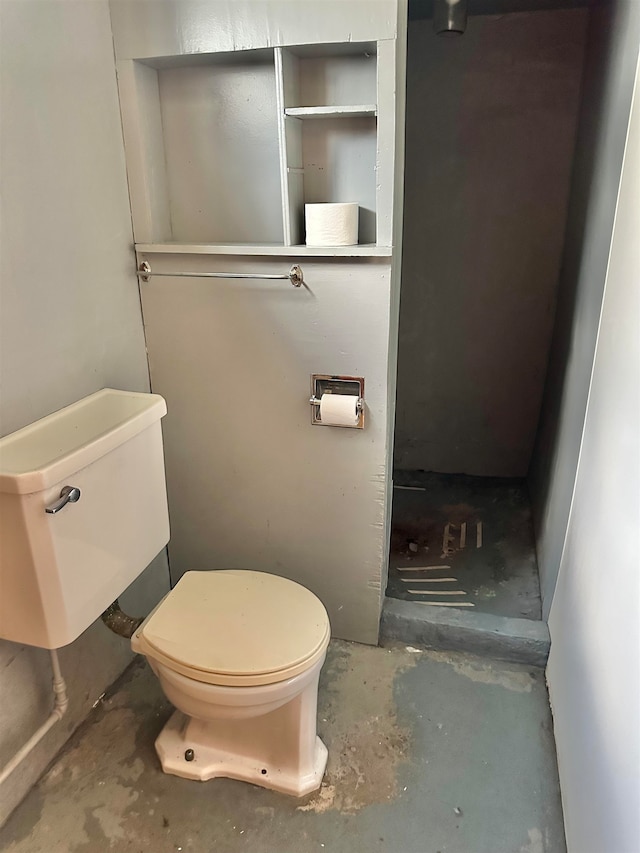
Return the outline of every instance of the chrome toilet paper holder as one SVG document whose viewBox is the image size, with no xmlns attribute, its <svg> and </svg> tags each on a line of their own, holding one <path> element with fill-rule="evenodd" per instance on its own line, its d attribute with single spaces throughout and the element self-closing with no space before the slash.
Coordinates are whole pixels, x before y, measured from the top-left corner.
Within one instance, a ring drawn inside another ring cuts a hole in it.
<svg viewBox="0 0 640 853">
<path fill-rule="evenodd" d="M 311 396 L 309 402 L 311 406 L 311 424 L 316 425 L 323 425 L 320 415 L 320 403 L 322 396 L 326 393 L 357 396 L 356 411 L 358 418 L 356 423 L 352 425 L 344 425 L 344 428 L 364 429 L 364 377 L 318 374 L 311 374 Z"/>
</svg>

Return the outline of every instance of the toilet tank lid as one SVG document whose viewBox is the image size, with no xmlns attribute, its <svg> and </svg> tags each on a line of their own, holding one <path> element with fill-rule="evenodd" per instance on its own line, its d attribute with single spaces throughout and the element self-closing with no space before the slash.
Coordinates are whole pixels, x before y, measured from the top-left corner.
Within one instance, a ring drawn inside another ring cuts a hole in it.
<svg viewBox="0 0 640 853">
<path fill-rule="evenodd" d="M 43 490 L 69 477 L 136 435 L 165 415 L 167 410 L 165 400 L 157 394 L 122 391 L 106 388 L 0 439 L 0 493 L 27 494 Z"/>
</svg>

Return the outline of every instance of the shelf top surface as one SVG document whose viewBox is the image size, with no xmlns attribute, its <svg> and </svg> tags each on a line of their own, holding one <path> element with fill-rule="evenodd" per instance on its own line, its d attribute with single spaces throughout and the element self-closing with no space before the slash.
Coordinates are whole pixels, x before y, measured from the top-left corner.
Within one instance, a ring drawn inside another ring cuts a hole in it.
<svg viewBox="0 0 640 853">
<path fill-rule="evenodd" d="M 327 247 L 311 247 L 306 245 L 286 246 L 279 244 L 265 244 L 261 245 L 247 244 L 200 244 L 178 243 L 157 243 L 147 244 L 139 243 L 134 246 L 139 254 L 212 254 L 270 256 L 298 257 L 391 257 L 393 248 L 371 244 L 360 244 L 349 246 Z"/>
</svg>

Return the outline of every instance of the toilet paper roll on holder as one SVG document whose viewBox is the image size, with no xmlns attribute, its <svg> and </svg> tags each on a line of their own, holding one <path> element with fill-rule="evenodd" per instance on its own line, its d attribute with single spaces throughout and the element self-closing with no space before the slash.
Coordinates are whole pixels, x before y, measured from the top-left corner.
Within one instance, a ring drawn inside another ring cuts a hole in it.
<svg viewBox="0 0 640 853">
<path fill-rule="evenodd" d="M 357 421 L 352 425 L 345 425 L 341 428 L 363 429 L 365 409 L 364 400 L 364 377 L 318 374 L 311 374 L 311 396 L 309 400 L 311 408 L 311 421 L 313 425 L 323 425 L 320 414 L 320 405 L 322 396 L 326 393 L 357 396 L 356 409 Z"/>
</svg>

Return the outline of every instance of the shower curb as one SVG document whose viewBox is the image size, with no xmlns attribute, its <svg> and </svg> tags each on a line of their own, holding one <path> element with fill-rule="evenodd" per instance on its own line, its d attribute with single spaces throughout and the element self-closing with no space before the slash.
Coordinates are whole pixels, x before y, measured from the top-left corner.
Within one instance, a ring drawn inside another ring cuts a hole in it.
<svg viewBox="0 0 640 853">
<path fill-rule="evenodd" d="M 547 624 L 543 621 L 506 617 L 478 612 L 471 613 L 453 608 L 440 608 L 387 597 L 384 602 L 382 613 L 380 639 L 382 645 L 387 639 L 432 649 L 460 651 L 504 661 L 521 663 L 539 667 L 546 665 L 550 647 L 550 637 Z"/>
</svg>

